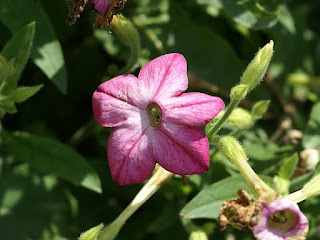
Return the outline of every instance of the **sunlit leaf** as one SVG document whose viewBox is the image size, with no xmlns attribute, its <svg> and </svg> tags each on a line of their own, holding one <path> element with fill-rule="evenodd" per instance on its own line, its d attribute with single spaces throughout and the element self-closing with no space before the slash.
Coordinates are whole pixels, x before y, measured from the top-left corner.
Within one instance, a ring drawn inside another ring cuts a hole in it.
<svg viewBox="0 0 320 240">
<path fill-rule="evenodd" d="M 46 13 L 42 8 L 39 1 L 2 0 L 1 0 L 0 1 L 0 21 L 14 34 L 27 24 L 36 21 L 36 31 L 33 44 L 31 51 L 31 56 L 37 66 L 45 73 L 48 78 L 54 82 L 61 92 L 66 93 L 67 89 L 67 79 L 66 72 L 62 50 L 60 44 L 55 35 L 55 32 L 49 18 Z"/>
<path fill-rule="evenodd" d="M 14 68 L 15 72 L 6 79 L 6 83 L 2 89 L 1 93 L 5 95 L 9 95 L 16 87 L 19 79 L 29 57 L 35 30 L 35 22 L 32 22 L 14 34 L 14 35 L 7 43 L 3 48 L 0 54 L 8 60 L 14 60 Z M 1 17 L 1 12 L 0 15 Z"/>
<path fill-rule="evenodd" d="M 263 8 L 258 2 L 254 0 L 250 0 L 246 1 L 240 0 L 235 1 L 233 0 L 221 0 L 222 7 L 226 12 L 235 22 L 244 26 L 248 28 L 256 29 L 260 29 L 269 28 L 276 24 L 278 17 L 278 11 L 270 12 Z"/>
</svg>

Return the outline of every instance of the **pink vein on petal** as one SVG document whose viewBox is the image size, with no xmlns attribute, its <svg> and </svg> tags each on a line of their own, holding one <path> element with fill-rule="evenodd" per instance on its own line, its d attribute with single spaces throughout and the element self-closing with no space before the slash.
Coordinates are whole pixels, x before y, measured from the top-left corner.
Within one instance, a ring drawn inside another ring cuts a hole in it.
<svg viewBox="0 0 320 240">
<path fill-rule="evenodd" d="M 176 96 L 180 94 L 187 89 L 188 84 L 187 71 L 187 64 L 185 58 L 181 54 L 173 53 L 161 56 L 151 61 L 144 66 L 141 70 L 139 74 L 138 78 L 143 81 L 145 85 L 149 90 L 149 94 L 148 99 L 155 101 L 158 99 L 166 99 L 172 96 Z"/>
<path fill-rule="evenodd" d="M 129 129 L 126 127 L 118 127 L 110 134 L 108 142 L 108 160 L 113 180 L 122 185 L 137 183 L 141 182 L 147 179 L 151 174 L 155 166 L 155 162 L 154 158 L 151 144 L 146 133 L 148 127 L 143 130 L 139 128 Z"/>
<path fill-rule="evenodd" d="M 104 83 L 102 83 L 94 93 L 92 99 L 92 105 L 95 118 L 98 123 L 103 126 L 106 127 L 118 126 L 124 123 L 133 122 L 139 121 L 140 112 L 146 107 L 147 101 L 141 97 L 141 92 L 146 91 L 142 88 L 140 88 L 139 80 L 135 76 L 131 75 L 124 75 L 112 79 Z"/>
<path fill-rule="evenodd" d="M 167 170 L 176 174 L 183 175 L 197 174 L 207 172 L 209 165 L 209 150 L 208 141 L 205 135 L 201 129 L 170 124 L 163 124 L 162 127 L 154 131 L 152 139 L 152 142 L 155 159 L 159 164 Z"/>
<path fill-rule="evenodd" d="M 165 121 L 197 127 L 203 126 L 208 123 L 212 119 L 224 108 L 224 104 L 222 100 L 218 97 L 213 97 L 205 94 L 199 93 L 184 93 L 177 97 L 173 97 L 167 100 L 162 106 L 163 110 L 163 121 Z"/>
</svg>

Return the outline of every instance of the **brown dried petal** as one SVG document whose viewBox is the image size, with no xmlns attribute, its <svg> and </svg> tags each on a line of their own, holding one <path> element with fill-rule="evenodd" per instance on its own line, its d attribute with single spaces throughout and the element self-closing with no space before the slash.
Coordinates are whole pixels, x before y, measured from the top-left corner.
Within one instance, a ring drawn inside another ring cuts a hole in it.
<svg viewBox="0 0 320 240">
<path fill-rule="evenodd" d="M 126 0 L 115 0 L 111 2 L 108 10 L 106 14 L 104 15 L 105 14 L 96 13 L 94 27 L 102 29 L 102 28 L 106 27 L 109 29 L 110 29 L 110 25 L 112 21 L 114 13 L 116 10 L 120 10 L 124 8 L 124 4 L 128 1 Z"/>
<path fill-rule="evenodd" d="M 255 210 L 255 205 L 254 201 L 247 192 L 243 190 L 239 190 L 237 194 L 238 194 L 239 198 L 235 200 L 228 200 L 223 203 L 218 220 L 221 227 L 221 230 L 224 230 L 228 224 L 232 225 L 234 228 L 243 229 L 247 228 L 251 229 L 251 219 L 253 214 Z"/>
<path fill-rule="evenodd" d="M 88 1 L 89 0 L 66 0 L 66 1 L 68 8 L 69 13 L 68 14 L 67 24 L 69 24 L 70 25 L 75 23 L 78 18 L 80 18 L 80 14 L 84 9 Z"/>
</svg>

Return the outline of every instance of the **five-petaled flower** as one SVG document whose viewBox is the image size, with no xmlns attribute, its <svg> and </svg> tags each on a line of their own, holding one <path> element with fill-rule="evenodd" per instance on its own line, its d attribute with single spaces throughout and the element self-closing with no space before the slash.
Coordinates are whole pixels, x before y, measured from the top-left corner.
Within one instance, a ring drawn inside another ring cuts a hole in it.
<svg viewBox="0 0 320 240">
<path fill-rule="evenodd" d="M 268 239 L 277 240 L 304 239 L 308 229 L 308 220 L 305 216 L 300 210 L 297 204 L 285 198 L 277 199 L 270 204 L 263 202 L 258 224 L 253 227 L 253 232 L 256 239 L 261 240 L 270 240 Z"/>
<path fill-rule="evenodd" d="M 187 65 L 185 58 L 181 54 L 174 53 L 161 56 L 149 62 L 141 69 L 138 78 L 132 75 L 121 75 L 101 84 L 93 95 L 92 103 L 95 119 L 103 127 L 116 127 L 109 137 L 107 147 L 107 155 L 112 177 L 120 185 L 132 184 L 144 181 L 151 175 L 156 163 L 172 173 L 183 175 L 197 174 L 206 172 L 209 166 L 209 152 L 208 141 L 204 133 L 199 127 L 205 125 L 223 109 L 224 105 L 223 101 L 219 98 L 200 93 L 183 93 L 188 88 Z"/>
</svg>

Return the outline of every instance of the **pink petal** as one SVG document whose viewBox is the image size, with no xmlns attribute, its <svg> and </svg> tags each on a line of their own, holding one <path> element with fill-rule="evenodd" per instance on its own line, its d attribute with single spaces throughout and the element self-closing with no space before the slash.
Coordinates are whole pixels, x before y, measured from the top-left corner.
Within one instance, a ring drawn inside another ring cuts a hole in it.
<svg viewBox="0 0 320 240">
<path fill-rule="evenodd" d="M 95 119 L 101 126 L 108 127 L 118 126 L 122 124 L 131 122 L 132 123 L 140 124 L 141 112 L 146 107 L 147 103 L 140 96 L 139 80 L 135 76 L 131 75 L 123 75 L 112 79 L 104 83 L 102 83 L 94 93 L 92 99 L 92 105 Z"/>
<path fill-rule="evenodd" d="M 184 93 L 177 97 L 173 97 L 163 104 L 162 108 L 163 108 L 162 115 L 163 113 L 163 121 L 173 122 L 179 124 L 183 124 L 198 127 L 203 126 L 216 116 L 224 107 L 223 101 L 218 97 L 213 97 L 205 94 L 199 93 Z"/>
<path fill-rule="evenodd" d="M 143 81 L 146 89 L 149 89 L 148 97 L 151 101 L 155 101 L 158 99 L 165 99 L 170 97 L 179 95 L 188 88 L 187 68 L 187 64 L 185 58 L 181 54 L 173 53 L 158 57 L 147 63 L 141 70 L 139 74 L 138 78 Z"/>
<path fill-rule="evenodd" d="M 160 128 L 154 128 L 150 138 L 152 141 L 154 155 L 157 162 L 165 169 L 176 174 L 183 175 L 197 174 L 207 172 L 209 165 L 209 152 L 208 141 L 202 130 L 190 127 L 163 123 Z"/>
<path fill-rule="evenodd" d="M 99 12 L 103 14 L 106 14 L 108 10 L 110 4 L 110 0 L 94 0 L 94 8 Z"/>
<path fill-rule="evenodd" d="M 110 134 L 108 141 L 108 148 L 107 155 L 112 177 L 114 181 L 121 185 L 125 185 L 137 183 L 141 182 L 147 179 L 151 174 L 155 166 L 155 162 L 150 141 L 149 142 L 147 136 L 145 133 L 148 129 L 140 129 L 139 127 L 130 129 L 126 127 L 118 127 Z"/>
</svg>

